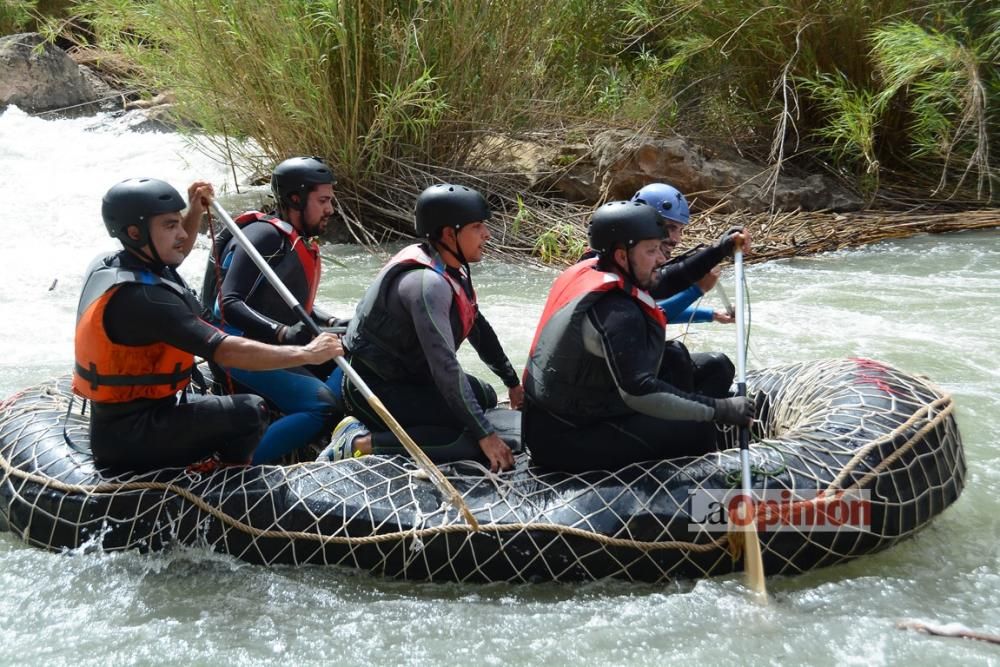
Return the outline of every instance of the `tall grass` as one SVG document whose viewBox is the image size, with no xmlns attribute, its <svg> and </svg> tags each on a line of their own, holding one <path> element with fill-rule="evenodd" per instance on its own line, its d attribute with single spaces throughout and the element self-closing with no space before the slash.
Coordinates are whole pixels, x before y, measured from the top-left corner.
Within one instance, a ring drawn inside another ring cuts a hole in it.
<svg viewBox="0 0 1000 667">
<path fill-rule="evenodd" d="M 76 0 L 76 30 L 95 47 L 127 55 L 141 67 L 140 81 L 155 90 L 174 90 L 180 114 L 220 139 L 219 153 L 263 171 L 290 154 L 317 154 L 329 159 L 342 181 L 343 202 L 356 218 L 388 220 L 389 226 L 406 227 L 413 195 L 431 179 L 475 177 L 490 187 L 482 135 L 568 126 L 591 119 L 718 140 L 775 165 L 774 176 L 789 162 L 815 155 L 829 161 L 864 190 L 874 194 L 886 169 L 941 173 L 940 192 L 974 174 L 980 196 L 989 196 L 998 136 L 1000 10 L 989 3 L 954 0 L 782 0 L 504 0 L 145 0 Z M 540 246 L 526 239 L 516 242 L 548 251 L 564 243 L 554 232 Z M 502 205 L 516 212 L 526 205 L 509 192 Z"/>
<path fill-rule="evenodd" d="M 898 0 L 776 0 L 767 4 L 742 0 L 631 0 L 624 5 L 623 31 L 642 53 L 635 68 L 648 70 L 650 61 L 670 75 L 659 103 L 664 114 L 677 119 L 691 131 L 723 137 L 745 150 L 768 145 L 772 164 L 807 148 L 817 150 L 854 174 L 862 188 L 874 191 L 884 165 L 920 173 L 931 167 L 940 171 L 939 191 L 954 174 L 959 185 L 970 172 L 976 172 L 978 196 L 989 196 L 993 171 L 989 155 L 1000 131 L 996 109 L 1000 99 L 997 66 L 1000 62 L 1000 8 L 989 3 L 931 0 L 920 3 Z"/>
<path fill-rule="evenodd" d="M 144 66 L 146 81 L 154 87 L 176 90 L 182 114 L 212 133 L 253 138 L 264 154 L 239 157 L 267 163 L 291 154 L 312 153 L 325 156 L 347 179 L 364 181 L 390 168 L 393 160 L 403 157 L 431 162 L 453 162 L 465 157 L 483 128 L 514 126 L 524 118 L 522 110 L 537 91 L 537 48 L 544 45 L 538 24 L 524 18 L 537 3 L 521 0 L 498 3 L 481 0 L 445 2 L 366 0 L 275 0 L 270 2 L 165 0 L 136 4 L 117 0 L 89 0 L 80 4 L 84 15 L 101 18 L 99 42 L 123 50 Z"/>
<path fill-rule="evenodd" d="M 65 17 L 68 13 L 73 0 L 1 0 L 0 5 L 0 36 L 23 32 L 35 31 L 46 24 L 47 20 Z"/>
</svg>

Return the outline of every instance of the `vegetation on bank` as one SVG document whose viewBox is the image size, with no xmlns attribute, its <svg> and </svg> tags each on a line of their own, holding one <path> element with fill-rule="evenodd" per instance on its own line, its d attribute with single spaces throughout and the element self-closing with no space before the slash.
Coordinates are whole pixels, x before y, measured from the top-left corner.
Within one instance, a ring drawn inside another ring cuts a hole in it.
<svg viewBox="0 0 1000 667">
<path fill-rule="evenodd" d="M 789 165 L 821 159 L 862 192 L 872 196 L 887 179 L 923 182 L 928 196 L 948 197 L 959 188 L 984 201 L 998 194 L 990 160 L 1000 153 L 1000 5 L 982 0 L 778 0 L 764 5 L 752 0 L 352 0 L 273 0 L 267 3 L 217 0 L 86 0 L 50 2 L 7 0 L 0 26 L 9 31 L 13 14 L 55 16 L 46 28 L 87 48 L 128 57 L 138 68 L 137 82 L 152 90 L 174 90 L 182 114 L 224 141 L 218 147 L 223 157 L 263 168 L 286 155 L 308 153 L 325 156 L 342 176 L 354 216 L 402 221 L 419 186 L 457 170 L 472 175 L 489 163 L 480 142 L 483 134 L 562 129 L 593 121 L 659 132 L 675 131 L 708 143 L 724 144 L 769 164 Z M 518 232 L 538 237 L 553 221 L 523 213 L 533 202 L 504 198 Z M 502 191 L 502 178 L 484 175 Z M 541 252 L 552 253 L 552 234 Z"/>
</svg>

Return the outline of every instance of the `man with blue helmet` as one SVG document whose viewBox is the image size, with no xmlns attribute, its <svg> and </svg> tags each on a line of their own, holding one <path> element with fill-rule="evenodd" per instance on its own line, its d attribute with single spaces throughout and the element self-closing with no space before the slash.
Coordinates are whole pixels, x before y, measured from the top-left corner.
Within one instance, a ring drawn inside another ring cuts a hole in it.
<svg viewBox="0 0 1000 667">
<path fill-rule="evenodd" d="M 730 324 L 734 318 L 726 312 L 690 307 L 717 283 L 719 275 L 718 264 L 732 253 L 736 243 L 742 243 L 744 248 L 749 246 L 749 234 L 738 227 L 727 231 L 715 245 L 697 251 L 667 264 L 661 269 L 660 281 L 650 290 L 670 322 L 716 321 Z M 679 388 L 716 397 L 727 397 L 735 372 L 731 359 L 721 353 L 689 353 L 681 341 L 671 340 L 666 344 L 664 363 L 668 380 Z M 665 234 L 661 247 L 668 259 L 681 240 L 684 230 L 690 221 L 690 210 L 687 200 L 679 190 L 667 183 L 654 183 L 643 187 L 632 196 L 632 201 L 646 203 L 655 209 L 660 216 Z"/>
<path fill-rule="evenodd" d="M 605 204 L 594 213 L 589 226 L 590 245 L 597 256 L 583 260 L 561 274 L 552 286 L 534 337 L 524 375 L 525 403 L 522 420 L 522 438 L 537 465 L 575 473 L 594 469 L 615 470 L 632 463 L 705 453 L 715 449 L 718 430 L 713 423 L 748 425 L 753 415 L 753 404 L 744 397 L 713 397 L 679 388 L 664 376 L 665 318 L 649 291 L 674 281 L 673 273 L 662 270 L 666 261 L 660 245 L 665 235 L 659 213 L 646 203 L 618 201 Z"/>
</svg>

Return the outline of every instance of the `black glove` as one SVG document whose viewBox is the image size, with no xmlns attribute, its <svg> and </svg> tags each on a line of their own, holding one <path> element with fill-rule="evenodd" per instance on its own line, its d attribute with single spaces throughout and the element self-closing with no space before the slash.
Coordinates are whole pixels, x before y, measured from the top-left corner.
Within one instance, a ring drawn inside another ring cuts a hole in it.
<svg viewBox="0 0 1000 667">
<path fill-rule="evenodd" d="M 744 228 L 743 226 L 732 226 L 727 231 L 722 234 L 716 243 L 715 246 L 719 248 L 723 248 L 727 254 L 731 255 L 734 253 L 735 239 L 736 235 L 743 232 Z"/>
<path fill-rule="evenodd" d="M 331 316 L 326 325 L 329 328 L 347 328 L 351 322 L 351 318 L 339 318 L 335 316 Z"/>
<path fill-rule="evenodd" d="M 741 425 L 749 425 L 753 419 L 754 413 L 754 401 L 746 397 L 731 397 L 733 398 L 716 399 L 715 404 L 715 408 L 714 421 L 724 424 Z"/>
<path fill-rule="evenodd" d="M 281 343 L 287 345 L 307 345 L 314 337 L 314 335 L 309 327 L 303 322 L 295 323 L 297 324 L 285 326 L 281 333 Z"/>
</svg>

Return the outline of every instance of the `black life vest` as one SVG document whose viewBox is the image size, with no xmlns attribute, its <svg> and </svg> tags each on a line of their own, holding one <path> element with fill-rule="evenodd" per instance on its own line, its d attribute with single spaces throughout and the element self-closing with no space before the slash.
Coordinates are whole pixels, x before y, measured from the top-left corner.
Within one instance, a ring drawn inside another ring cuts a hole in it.
<svg viewBox="0 0 1000 667">
<path fill-rule="evenodd" d="M 606 360 L 585 350 L 583 328 L 588 309 L 602 296 L 613 290 L 619 290 L 631 297 L 644 313 L 650 340 L 661 347 L 657 359 L 661 358 L 665 339 L 666 318 L 649 293 L 629 283 L 618 273 L 599 270 L 596 259 L 589 259 L 570 267 L 557 278 L 551 289 L 533 340 L 523 378 L 523 383 L 528 400 L 550 411 L 574 419 L 599 419 L 625 415 L 635 412 L 623 402 Z"/>
<path fill-rule="evenodd" d="M 390 288 L 402 273 L 413 270 L 431 270 L 445 278 L 453 291 L 452 307 L 453 335 L 459 345 L 468 337 L 478 313 L 475 292 L 467 276 L 462 280 L 453 275 L 440 256 L 425 244 L 416 244 L 404 248 L 387 263 L 370 286 L 359 304 L 346 334 L 344 344 L 353 359 L 358 359 L 385 379 L 405 381 L 429 381 L 429 370 L 412 322 L 398 320 L 391 315 L 387 306 L 387 300 Z"/>
</svg>

